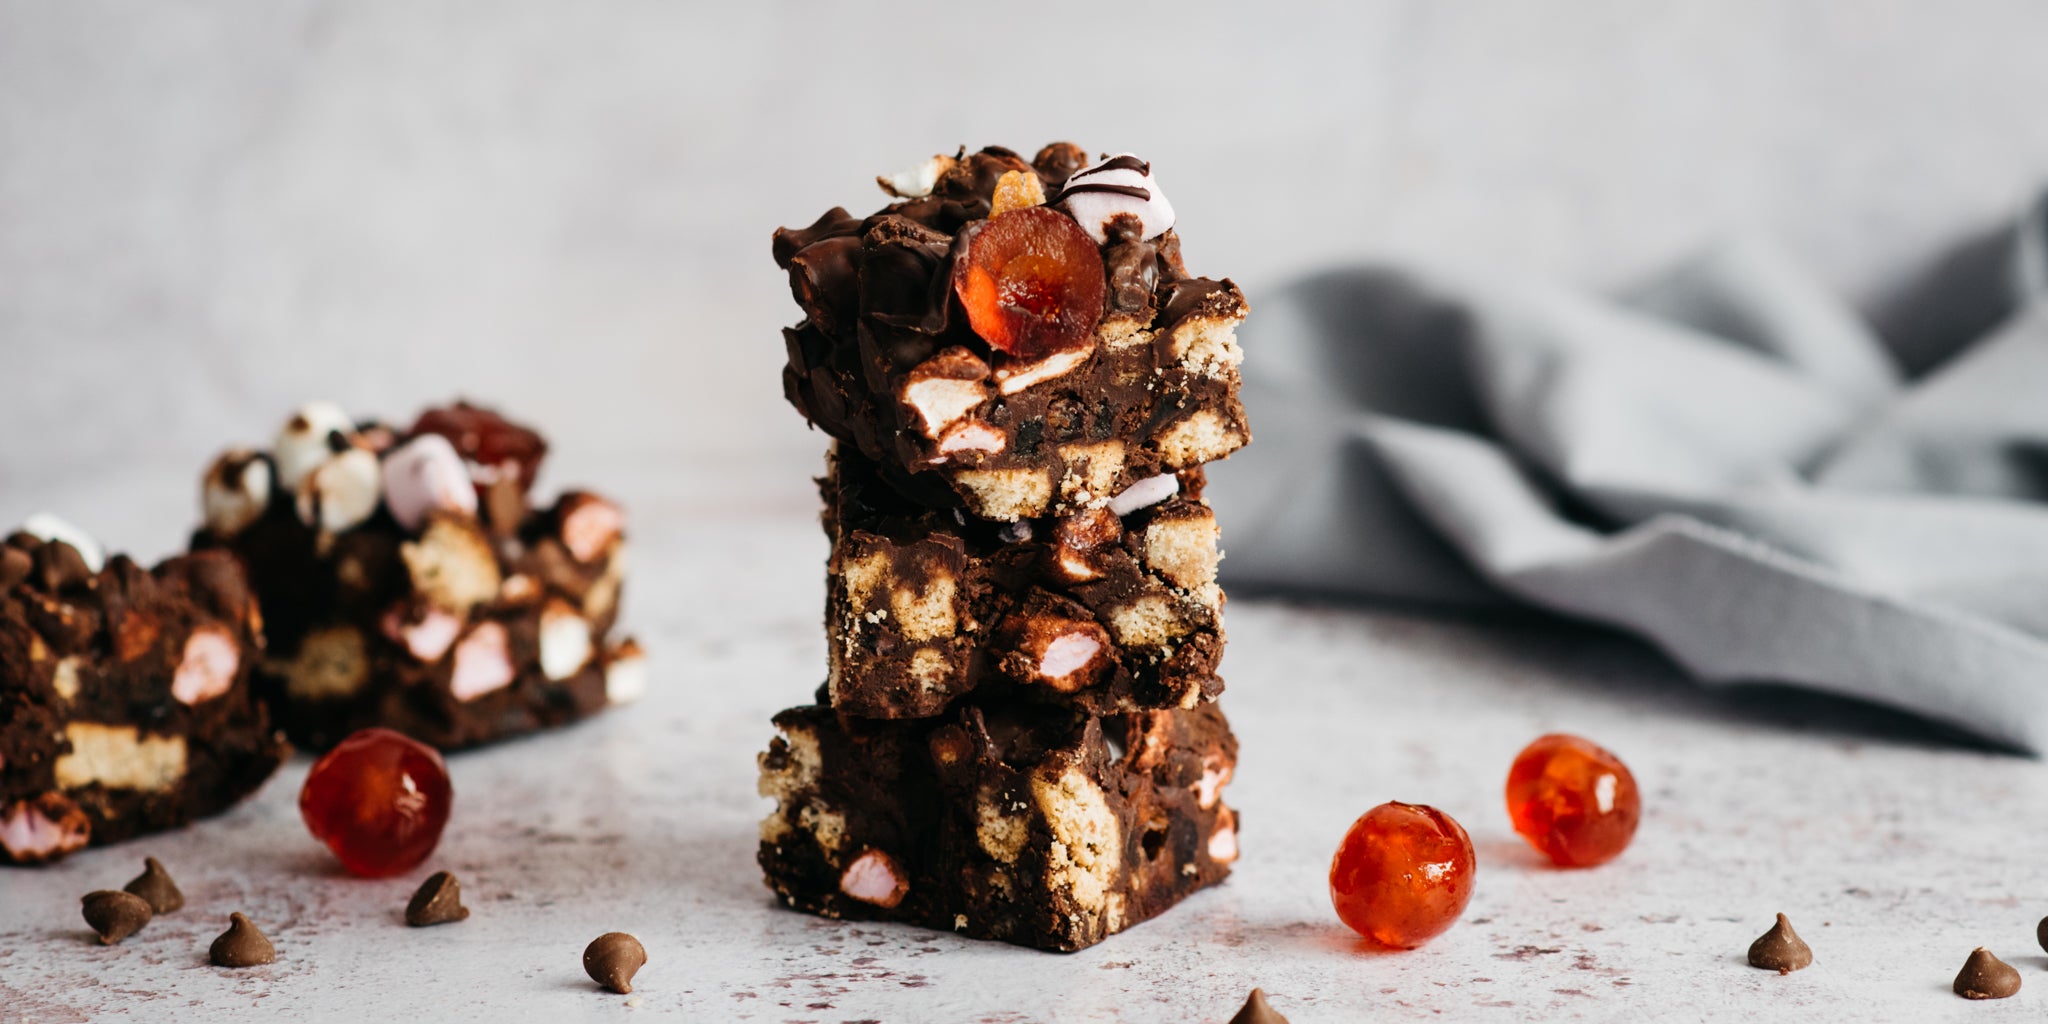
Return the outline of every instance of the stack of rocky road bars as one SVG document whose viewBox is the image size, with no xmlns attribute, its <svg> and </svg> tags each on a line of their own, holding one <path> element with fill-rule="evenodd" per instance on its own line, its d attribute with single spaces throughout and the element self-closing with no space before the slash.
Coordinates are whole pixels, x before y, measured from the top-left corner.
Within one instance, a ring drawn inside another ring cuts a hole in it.
<svg viewBox="0 0 2048 1024">
<path fill-rule="evenodd" d="M 828 676 L 814 703 L 784 711 L 761 765 L 761 792 L 778 803 L 763 825 L 760 858 L 770 886 L 788 906 L 830 917 L 890 919 L 1058 951 L 1085 948 L 1225 878 L 1238 852 L 1235 814 L 1220 800 L 1235 766 L 1236 742 L 1216 705 L 1223 638 L 1217 523 L 1202 496 L 1203 466 L 1247 444 L 1234 331 L 1247 307 L 1234 284 L 1187 274 L 1169 207 L 1145 162 L 1126 154 L 1093 162 L 1076 145 L 1054 143 L 1029 160 L 1001 147 L 937 158 L 879 183 L 895 200 L 865 220 L 836 207 L 807 228 L 777 230 L 772 246 L 806 318 L 787 331 L 786 397 L 834 442 L 821 488 L 831 549 L 827 592 Z"/>
</svg>

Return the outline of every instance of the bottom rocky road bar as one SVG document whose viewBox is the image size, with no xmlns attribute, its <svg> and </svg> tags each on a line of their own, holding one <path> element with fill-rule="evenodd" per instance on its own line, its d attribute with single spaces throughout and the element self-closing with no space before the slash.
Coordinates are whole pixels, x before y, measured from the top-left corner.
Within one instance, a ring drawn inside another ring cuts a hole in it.
<svg viewBox="0 0 2048 1024">
<path fill-rule="evenodd" d="M 781 734 L 761 757 L 760 793 L 778 802 L 763 824 L 759 857 L 769 886 L 792 908 L 835 918 L 893 920 L 1049 950 L 1076 951 L 1164 912 L 1189 894 L 1224 880 L 1238 854 L 1235 813 L 1220 800 L 1235 766 L 1236 740 L 1215 706 L 1092 717 L 1048 706 L 959 704 L 937 718 L 893 721 L 841 719 L 823 705 L 792 708 L 774 719 Z"/>
</svg>

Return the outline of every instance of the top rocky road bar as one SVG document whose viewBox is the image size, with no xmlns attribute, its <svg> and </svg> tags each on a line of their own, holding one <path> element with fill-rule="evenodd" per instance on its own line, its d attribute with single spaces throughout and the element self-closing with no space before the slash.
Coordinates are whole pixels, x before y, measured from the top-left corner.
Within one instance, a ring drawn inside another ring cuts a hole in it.
<svg viewBox="0 0 2048 1024">
<path fill-rule="evenodd" d="M 776 230 L 772 249 L 806 318 L 786 331 L 785 395 L 812 423 L 867 455 L 905 495 L 935 507 L 960 507 L 982 519 L 1010 521 L 1102 508 L 1133 485 L 1224 457 L 1251 440 L 1238 394 L 1241 353 L 1233 333 L 1248 307 L 1233 282 L 1190 276 L 1183 264 L 1171 210 L 1146 163 L 1126 153 L 1090 165 L 1079 146 L 1054 142 L 1029 161 L 1000 146 L 933 158 L 914 170 L 877 180 L 895 200 L 864 220 L 835 207 L 806 228 Z"/>
</svg>

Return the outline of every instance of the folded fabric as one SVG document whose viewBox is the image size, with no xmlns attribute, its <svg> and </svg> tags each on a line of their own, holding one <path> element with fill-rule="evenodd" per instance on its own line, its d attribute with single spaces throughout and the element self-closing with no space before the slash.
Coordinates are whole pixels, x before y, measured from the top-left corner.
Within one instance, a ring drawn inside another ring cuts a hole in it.
<svg viewBox="0 0 2048 1024">
<path fill-rule="evenodd" d="M 1255 445 L 1212 470 L 1211 498 L 1232 537 L 1225 577 L 1231 587 L 1397 599 L 1471 607 L 1520 603 L 1642 634 L 1703 681 L 1791 683 L 1895 706 L 2022 750 L 2048 751 L 2048 435 L 2048 200 L 1987 244 L 1967 281 L 1950 272 L 1895 307 L 1887 339 L 1775 249 L 1756 239 L 1727 243 L 1618 298 L 1390 265 L 1331 271 L 1262 298 L 1244 329 L 1244 397 L 1257 433 Z"/>
</svg>

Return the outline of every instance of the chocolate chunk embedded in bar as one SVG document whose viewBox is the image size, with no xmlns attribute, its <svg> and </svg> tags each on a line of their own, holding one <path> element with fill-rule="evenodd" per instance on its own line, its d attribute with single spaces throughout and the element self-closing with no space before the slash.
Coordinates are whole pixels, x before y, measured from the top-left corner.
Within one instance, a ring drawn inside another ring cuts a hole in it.
<svg viewBox="0 0 2048 1024">
<path fill-rule="evenodd" d="M 935 159 L 923 172 L 886 179 L 885 188 L 900 199 L 864 220 L 836 208 L 808 227 L 775 232 L 773 251 L 806 318 L 786 332 L 785 395 L 809 420 L 874 461 L 890 483 L 928 503 L 964 507 L 977 517 L 1009 521 L 1102 508 L 1139 480 L 1187 470 L 1229 454 L 1251 439 L 1238 394 L 1241 353 L 1233 334 L 1247 307 L 1234 283 L 1189 276 L 1148 165 L 1125 155 L 1080 172 L 1064 195 L 1075 147 L 1055 143 L 1031 163 L 1000 147 Z M 1005 175 L 1035 175 L 1049 204 L 990 215 L 994 193 Z M 1054 258 L 1072 251 L 1076 235 L 1088 259 Z"/>
<path fill-rule="evenodd" d="M 360 728 L 381 724 L 446 750 L 472 746 L 570 722 L 638 695 L 642 670 L 637 645 L 607 640 L 617 615 L 624 568 L 623 516 L 617 505 L 590 492 L 566 491 L 550 505 L 536 505 L 527 494 L 547 445 L 536 434 L 487 410 L 464 404 L 427 411 L 410 430 L 351 422 L 329 403 L 313 403 L 291 418 L 270 452 L 235 451 L 220 457 L 206 475 L 203 490 L 206 523 L 192 538 L 195 549 L 226 548 L 244 561 L 261 604 L 268 644 L 256 678 L 289 736 L 300 745 L 323 750 Z"/>
<path fill-rule="evenodd" d="M 787 906 L 828 917 L 892 920 L 1050 950 L 1076 951 L 1161 913 L 1191 893 L 1224 880 L 1237 856 L 1236 816 L 1219 796 L 1234 768 L 1237 743 L 1215 707 L 1091 717 L 1052 707 L 962 703 L 938 718 L 888 722 L 840 718 L 823 705 L 790 709 L 774 719 L 781 734 L 760 758 L 760 793 L 778 802 L 763 824 L 759 857 L 769 886 Z"/>
<path fill-rule="evenodd" d="M 1213 515 L 1199 495 L 1200 469 L 1143 486 L 1150 503 L 1138 508 L 1085 510 L 1063 518 L 996 523 L 917 505 L 880 480 L 875 465 L 840 444 L 821 483 L 831 544 L 827 603 L 829 703 L 844 714 L 885 719 L 933 716 L 970 691 L 1064 705 L 1094 713 L 1191 706 L 1217 697 L 1224 685 L 1216 670 L 1223 648 L 1222 593 L 1215 582 L 1218 532 Z"/>
<path fill-rule="evenodd" d="M 23 531 L 0 543 L 0 864 L 54 861 L 89 844 L 105 844 L 182 825 L 226 809 L 261 786 L 289 751 L 251 689 L 250 672 L 261 653 L 257 607 L 238 564 L 223 553 L 171 558 L 150 571 L 117 554 L 96 571 L 69 541 L 45 542 Z"/>
</svg>

